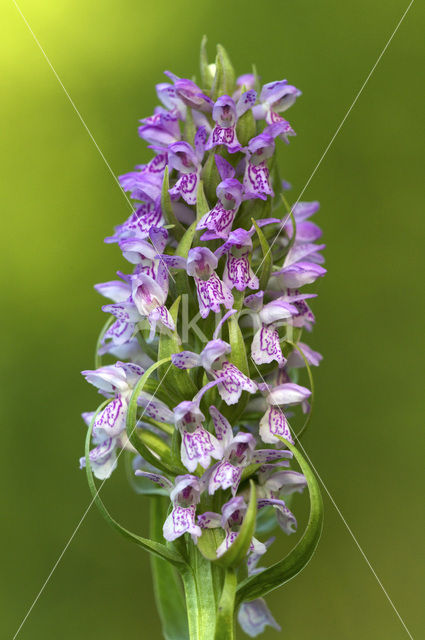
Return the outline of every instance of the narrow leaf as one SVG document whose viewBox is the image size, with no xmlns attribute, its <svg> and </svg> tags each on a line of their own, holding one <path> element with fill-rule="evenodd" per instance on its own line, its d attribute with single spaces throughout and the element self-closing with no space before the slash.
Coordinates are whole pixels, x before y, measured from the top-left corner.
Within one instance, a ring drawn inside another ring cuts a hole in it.
<svg viewBox="0 0 425 640">
<path fill-rule="evenodd" d="M 214 91 L 217 91 L 217 97 L 221 95 L 232 95 L 235 88 L 235 72 L 227 52 L 222 45 L 218 44 L 217 49 L 216 65 L 217 69 L 217 82 Z"/>
<path fill-rule="evenodd" d="M 260 573 L 245 580 L 238 585 L 237 596 L 238 603 L 264 596 L 271 591 L 283 585 L 297 575 L 308 563 L 314 554 L 320 538 L 323 524 L 323 504 L 320 489 L 314 474 L 306 460 L 294 445 L 281 438 L 285 445 L 291 450 L 299 464 L 307 480 L 310 499 L 310 514 L 307 527 L 301 539 L 292 551 L 283 559 Z"/>
<path fill-rule="evenodd" d="M 162 629 L 165 640 L 188 640 L 188 627 L 186 609 L 181 580 L 175 568 L 161 558 L 151 556 L 151 562 L 155 599 L 162 625 Z M 150 534 L 152 539 L 159 542 L 163 539 L 162 528 L 167 515 L 169 503 L 169 498 L 156 497 L 150 499 Z"/>
<path fill-rule="evenodd" d="M 261 264 L 261 274 L 259 280 L 259 289 L 264 291 L 267 287 L 268 282 L 270 277 L 272 266 L 272 255 L 270 247 L 263 233 L 260 228 L 257 224 L 253 217 L 252 222 L 254 226 L 259 239 L 259 240 L 263 255 L 263 258 Z"/>
<path fill-rule="evenodd" d="M 197 390 L 192 380 L 189 375 L 188 371 L 179 369 L 173 365 L 170 367 L 167 360 L 167 364 L 160 366 L 158 372 L 160 379 L 163 378 L 163 384 L 167 385 L 173 392 L 176 396 L 173 400 L 173 406 L 177 405 L 179 401 L 189 397 L 190 399 L 196 394 Z M 169 331 L 161 333 L 158 346 L 158 360 L 162 359 L 166 359 L 182 350 L 181 346 L 181 342 L 176 329 L 174 332 Z M 170 308 L 169 312 L 172 317 L 177 328 L 177 321 L 181 296 L 179 296 Z"/>
<path fill-rule="evenodd" d="M 202 85 L 204 90 L 210 91 L 212 86 L 213 80 L 213 74 L 212 74 L 208 63 L 208 59 L 206 47 L 207 43 L 207 37 L 208 36 L 204 35 L 201 42 L 200 61 L 200 68 Z"/>
<path fill-rule="evenodd" d="M 251 544 L 251 541 L 254 534 L 255 528 L 257 509 L 257 505 L 256 490 L 254 482 L 250 480 L 250 487 L 251 487 L 249 504 L 242 525 L 236 538 L 223 555 L 215 561 L 221 566 L 235 568 L 245 559 Z"/>
<path fill-rule="evenodd" d="M 228 319 L 229 335 L 229 341 L 231 348 L 230 361 L 243 373 L 249 377 L 249 369 L 248 360 L 246 352 L 246 347 L 243 335 L 238 322 L 238 314 L 234 314 Z"/>
<path fill-rule="evenodd" d="M 149 367 L 141 377 L 134 388 L 129 402 L 126 419 L 126 428 L 127 436 L 131 443 L 145 460 L 166 473 L 171 473 L 174 471 L 160 459 L 156 457 L 140 438 L 137 432 L 136 422 L 137 418 L 137 400 L 144 387 L 145 383 L 156 369 L 167 362 L 171 364 L 171 357 L 160 360 Z M 160 379 L 159 384 L 162 384 Z"/>
<path fill-rule="evenodd" d="M 217 152 L 213 148 L 213 150 L 209 152 L 209 155 L 204 165 L 202 172 L 202 178 L 206 195 L 210 202 L 214 202 L 216 199 L 216 191 L 217 187 L 221 180 L 218 170 L 216 165 L 215 156 Z"/>
<path fill-rule="evenodd" d="M 237 137 L 240 143 L 243 147 L 247 146 L 250 140 L 256 135 L 257 131 L 256 127 L 257 127 L 252 110 L 253 109 L 248 109 L 237 121 L 236 131 Z"/>
<path fill-rule="evenodd" d="M 87 432 L 85 447 L 86 472 L 89 488 L 93 497 L 93 501 L 101 514 L 111 527 L 118 531 L 122 536 L 140 546 L 151 553 L 168 561 L 177 566 L 184 565 L 184 560 L 176 551 L 168 548 L 164 544 L 141 537 L 120 525 L 109 513 L 99 495 L 105 481 L 103 481 L 98 490 L 96 487 L 90 464 L 90 442 L 95 419 L 106 403 L 102 403 L 93 416 L 90 426 Z"/>
</svg>

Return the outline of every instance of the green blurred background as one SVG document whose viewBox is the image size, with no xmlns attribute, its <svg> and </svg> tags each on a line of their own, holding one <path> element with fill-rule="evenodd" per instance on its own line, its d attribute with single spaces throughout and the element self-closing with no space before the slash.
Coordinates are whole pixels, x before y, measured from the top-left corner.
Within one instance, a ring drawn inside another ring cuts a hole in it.
<svg viewBox="0 0 425 640">
<path fill-rule="evenodd" d="M 303 197 L 322 201 L 318 222 L 324 227 L 328 275 L 320 284 L 314 308 L 319 321 L 310 342 L 326 356 L 316 376 L 317 398 L 315 417 L 303 444 L 415 638 L 424 637 L 421 547 L 423 539 L 423 400 L 424 308 L 421 287 L 425 273 L 423 203 L 424 4 L 415 3 Z M 85 432 L 79 413 L 96 407 L 98 397 L 78 372 L 91 367 L 95 341 L 104 317 L 92 285 L 112 278 L 120 263 L 117 247 L 104 245 L 103 238 L 128 215 L 126 202 L 11 0 L 4 0 L 0 10 L 1 155 L 2 357 L 2 415 L 1 638 L 11 638 L 90 502 L 84 474 L 77 469 Z M 186 77 L 196 73 L 201 34 L 208 34 L 211 57 L 217 40 L 227 47 L 239 74 L 248 71 L 254 61 L 265 82 L 285 77 L 303 90 L 303 95 L 287 116 L 299 135 L 281 153 L 282 175 L 294 185 L 293 200 L 298 195 L 406 7 L 408 1 L 356 2 L 301 0 L 170 2 L 58 0 L 21 0 L 22 10 L 116 175 L 149 157 L 136 132 L 138 118 L 148 115 L 156 103 L 154 84 L 163 80 L 164 68 Z M 19 639 L 160 638 L 160 626 L 153 606 L 148 557 L 113 533 L 93 508 L 85 519 L 21 631 Z M 282 637 L 270 630 L 262 637 L 292 640 L 396 640 L 408 637 L 330 501 L 325 497 L 325 528 L 318 552 L 306 571 L 269 598 L 269 604 L 283 628 Z M 148 499 L 132 495 L 121 468 L 104 490 L 104 499 L 123 522 L 147 533 Z"/>
</svg>

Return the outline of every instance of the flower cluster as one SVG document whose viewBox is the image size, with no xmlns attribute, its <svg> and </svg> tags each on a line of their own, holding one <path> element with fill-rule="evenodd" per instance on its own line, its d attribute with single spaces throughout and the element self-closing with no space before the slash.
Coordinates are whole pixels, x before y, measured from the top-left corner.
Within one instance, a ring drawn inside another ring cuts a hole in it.
<svg viewBox="0 0 425 640">
<path fill-rule="evenodd" d="M 302 492 L 306 485 L 304 475 L 289 468 L 293 454 L 280 438 L 294 444 L 288 406 L 309 413 L 311 390 L 298 383 L 299 368 L 319 365 L 321 355 L 299 340 L 303 331 L 310 332 L 315 320 L 307 301 L 316 295 L 302 289 L 324 275 L 320 228 L 309 219 L 319 208 L 318 202 L 299 202 L 287 211 L 284 196 L 289 184 L 279 177 L 275 149 L 296 133 L 282 115 L 302 93 L 284 79 L 262 85 L 254 74 L 245 74 L 234 81 L 229 72 L 211 65 L 204 67 L 204 87 L 166 71 L 168 81 L 155 86 L 160 105 L 139 123 L 139 135 L 154 153 L 151 160 L 120 177 L 120 183 L 134 203 L 134 211 L 105 242 L 116 243 L 131 267 L 128 273 L 117 272 L 119 279 L 96 285 L 97 291 L 110 301 L 101 308 L 111 319 L 99 342 L 99 367 L 82 373 L 108 401 L 100 411 L 82 416 L 92 428 L 91 470 L 99 480 L 110 477 L 123 450 L 132 458 L 134 474 L 157 484 L 170 500 L 170 509 L 163 526 L 163 537 L 171 542 L 188 533 L 187 544 L 197 544 L 208 529 L 215 529 L 221 541 L 215 552 L 219 559 L 237 539 L 247 511 L 250 492 L 248 480 L 255 482 L 258 518 L 269 531 L 275 522 L 287 536 L 296 531 L 297 523 L 289 505 L 295 492 Z M 278 627 L 262 598 L 241 604 L 237 618 L 247 635 L 256 636 L 268 624 Z M 248 576 L 262 570 L 255 566 L 270 544 L 253 536 L 246 556 Z M 161 365 L 140 385 L 145 372 L 167 355 L 170 362 Z M 129 405 L 134 398 L 136 421 L 129 425 Z"/>
</svg>

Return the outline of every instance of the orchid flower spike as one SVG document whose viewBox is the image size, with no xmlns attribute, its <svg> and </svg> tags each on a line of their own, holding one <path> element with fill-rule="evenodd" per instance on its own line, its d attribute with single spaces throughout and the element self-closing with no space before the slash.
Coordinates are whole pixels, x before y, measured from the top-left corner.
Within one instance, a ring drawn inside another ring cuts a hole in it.
<svg viewBox="0 0 425 640">
<path fill-rule="evenodd" d="M 97 342 L 95 366 L 82 372 L 104 401 L 97 410 L 82 414 L 88 430 L 81 468 L 85 467 L 94 501 L 113 528 L 163 560 L 152 564 L 164 627 L 189 640 L 216 637 L 234 639 L 232 625 L 222 622 L 236 616 L 245 634 L 254 638 L 268 626 L 280 629 L 262 596 L 285 582 L 286 571 L 297 573 L 311 559 L 312 547 L 299 550 L 294 568 L 289 554 L 282 576 L 279 562 L 271 572 L 257 566 L 261 557 L 265 564 L 274 528 L 289 536 L 297 530 L 295 494 L 308 489 L 314 503 L 308 526 L 312 540 L 319 539 L 321 504 L 313 473 L 298 449 L 298 435 L 308 424 L 313 404 L 312 371 L 323 359 L 306 338 L 316 320 L 309 303 L 317 295 L 310 288 L 325 274 L 321 228 L 310 219 L 319 210 L 319 202 L 298 202 L 291 208 L 281 196 L 291 185 L 279 175 L 276 153 L 296 133 L 283 115 L 302 93 L 285 80 L 261 83 L 255 70 L 236 77 L 226 50 L 218 44 L 216 62 L 209 64 L 205 38 L 201 48 L 201 79 L 180 77 L 169 70 L 156 87 L 158 103 L 152 115 L 141 118 L 138 133 L 152 152 L 151 159 L 118 177 L 133 206 L 130 216 L 119 223 L 105 242 L 115 245 L 128 266 L 127 272 L 94 287 L 107 301 L 101 308 L 108 318 Z M 131 487 L 151 500 L 154 539 L 145 538 L 120 526 L 104 508 L 93 478 L 107 480 L 125 460 Z M 186 608 L 188 618 L 168 619 Z M 181 580 L 187 600 L 183 600 L 178 584 Z M 166 561 L 177 570 L 170 573 Z M 163 606 L 175 599 L 175 607 Z"/>
</svg>

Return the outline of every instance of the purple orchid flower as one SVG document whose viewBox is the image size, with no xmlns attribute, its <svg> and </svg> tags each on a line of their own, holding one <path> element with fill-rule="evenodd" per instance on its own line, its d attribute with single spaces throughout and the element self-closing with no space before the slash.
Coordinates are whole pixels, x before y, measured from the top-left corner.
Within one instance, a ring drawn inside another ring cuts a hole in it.
<svg viewBox="0 0 425 640">
<path fill-rule="evenodd" d="M 251 237 L 252 233 L 243 229 L 236 229 L 230 233 L 225 243 L 215 251 L 215 256 L 220 257 L 226 253 L 226 261 L 223 276 L 223 281 L 230 289 L 234 287 L 239 291 L 243 291 L 247 288 L 254 289 L 258 289 L 259 283 L 258 277 L 254 273 L 251 267 L 250 261 L 250 257 L 252 250 L 252 241 Z"/>
<path fill-rule="evenodd" d="M 184 121 L 186 119 L 187 109 L 184 102 L 177 93 L 175 86 L 168 83 L 160 83 L 156 85 L 156 91 L 159 98 L 167 110 L 179 119 Z"/>
<path fill-rule="evenodd" d="M 298 346 L 301 350 L 310 366 L 318 366 L 323 358 L 323 356 L 318 352 L 313 350 L 306 344 L 302 342 L 298 342 Z M 305 367 L 305 363 L 304 359 L 298 350 L 294 349 L 291 353 L 288 358 L 287 364 L 288 368 L 300 368 Z"/>
<path fill-rule="evenodd" d="M 259 431 L 260 436 L 263 442 L 274 444 L 281 443 L 277 436 L 283 437 L 292 443 L 294 442 L 291 434 L 288 422 L 283 412 L 279 407 L 304 403 L 311 394 L 310 390 L 300 385 L 289 382 L 278 385 L 271 389 L 266 385 L 260 387 L 268 394 L 266 398 L 269 405 L 269 407 L 260 422 Z"/>
<path fill-rule="evenodd" d="M 103 480 L 110 477 L 112 473 L 117 467 L 117 449 L 125 449 L 134 453 L 136 451 L 129 441 L 124 431 L 113 437 L 109 436 L 103 428 L 98 428 L 92 432 L 92 442 L 96 445 L 89 453 L 90 466 L 96 478 Z M 87 412 L 82 414 L 85 423 L 89 428 L 95 412 Z M 86 458 L 84 456 L 80 458 L 80 469 L 85 468 L 86 464 Z"/>
<path fill-rule="evenodd" d="M 164 224 L 164 220 L 160 204 L 160 202 L 163 168 L 156 174 L 144 171 L 138 172 L 132 172 L 120 177 L 120 181 L 121 185 L 125 191 L 130 191 L 133 199 L 139 200 L 143 201 L 123 224 L 116 226 L 114 235 L 106 238 L 104 242 L 111 243 L 118 242 L 122 239 L 126 238 L 135 237 L 142 239 L 148 236 L 150 229 L 160 227 Z M 160 155 L 155 158 L 163 158 L 165 155 Z"/>
<path fill-rule="evenodd" d="M 247 504 L 242 496 L 235 496 L 223 505 L 221 515 L 214 512 L 206 512 L 198 516 L 198 523 L 202 529 L 209 528 L 217 528 L 221 527 L 225 532 L 225 539 L 217 549 L 217 557 L 222 556 L 235 540 L 238 536 L 239 530 L 247 510 Z M 253 536 L 249 550 L 261 555 L 266 552 L 267 547 Z"/>
<path fill-rule="evenodd" d="M 318 211 L 320 206 L 318 202 L 314 201 L 315 202 L 299 202 L 291 209 L 296 223 L 296 235 L 295 242 L 297 243 L 304 242 L 311 243 L 316 241 L 321 238 L 323 232 L 319 226 L 307 219 L 312 215 Z M 291 239 L 293 234 L 293 227 L 292 220 L 286 216 L 285 229 L 289 239 Z"/>
<path fill-rule="evenodd" d="M 189 107 L 196 110 L 208 112 L 211 112 L 214 103 L 209 97 L 202 92 L 202 91 L 192 80 L 180 78 L 171 72 L 167 71 L 164 73 L 173 81 L 175 90 L 178 97 Z"/>
<path fill-rule="evenodd" d="M 265 630 L 266 626 L 270 626 L 276 630 L 281 632 L 281 627 L 275 620 L 263 598 L 258 598 L 248 602 L 241 603 L 238 613 L 238 621 L 243 631 L 250 637 L 255 637 L 259 635 Z"/>
<path fill-rule="evenodd" d="M 233 296 L 226 284 L 222 282 L 215 272 L 218 262 L 217 257 L 213 254 L 211 250 L 205 247 L 195 247 L 189 250 L 187 259 L 177 256 L 168 256 L 164 254 L 160 257 L 170 268 L 185 269 L 188 274 L 194 278 L 199 305 L 199 311 L 202 318 L 206 318 L 211 311 L 219 313 L 221 303 L 229 310 L 233 304 Z"/>
<path fill-rule="evenodd" d="M 243 468 L 250 464 L 256 444 L 253 434 L 240 432 L 234 436 L 231 426 L 227 419 L 217 410 L 215 406 L 210 406 L 209 411 L 214 423 L 217 440 L 218 440 L 222 447 L 222 460 L 209 469 L 204 475 L 206 483 L 208 484 L 208 491 L 210 495 L 214 494 L 219 488 L 224 489 L 231 488 L 233 496 L 236 494 L 241 477 Z"/>
<path fill-rule="evenodd" d="M 256 119 L 265 119 L 268 124 L 272 124 L 276 122 L 280 122 L 284 119 L 278 114 L 286 110 L 293 105 L 297 98 L 301 95 L 301 91 L 292 85 L 289 85 L 286 80 L 282 80 L 265 84 L 262 88 L 259 99 L 260 104 L 253 108 L 253 114 Z"/>
<path fill-rule="evenodd" d="M 297 522 L 295 517 L 283 500 L 272 498 L 262 498 L 257 501 L 257 505 L 258 509 L 269 506 L 272 506 L 276 511 L 276 518 L 281 529 L 288 535 L 296 532 L 297 526 Z"/>
<path fill-rule="evenodd" d="M 100 393 L 112 400 L 97 414 L 94 421 L 92 433 L 93 442 L 97 445 L 90 453 L 90 459 L 95 476 L 102 479 L 110 476 L 116 465 L 116 447 L 125 448 L 133 450 L 124 433 L 126 424 L 128 401 L 135 385 L 143 373 L 143 369 L 137 365 L 129 363 L 118 362 L 114 365 L 105 366 L 95 370 L 86 370 L 82 372 L 88 382 L 97 387 Z M 94 414 L 82 414 L 88 426 Z M 85 458 L 81 458 L 79 466 L 85 466 Z"/>
<path fill-rule="evenodd" d="M 245 191 L 245 198 L 249 199 L 258 198 L 266 200 L 268 196 L 275 196 L 270 183 L 270 174 L 267 165 L 267 160 L 274 154 L 275 148 L 275 138 L 279 136 L 287 136 L 289 132 L 285 123 L 280 122 L 269 126 L 259 135 L 251 139 L 245 151 L 246 155 L 246 166 L 243 180 L 243 184 Z"/>
<path fill-rule="evenodd" d="M 305 477 L 302 473 L 291 470 L 280 470 L 276 471 L 276 467 L 272 465 L 261 467 L 257 475 L 259 483 L 257 489 L 257 496 L 260 498 L 278 498 L 282 492 L 286 497 L 297 492 L 301 494 L 308 484 Z"/>
<path fill-rule="evenodd" d="M 181 458 L 184 465 L 190 472 L 194 472 L 199 463 L 205 469 L 211 464 L 211 458 L 220 459 L 222 455 L 222 449 L 217 439 L 202 426 L 205 418 L 199 407 L 200 396 L 204 391 L 205 388 L 199 392 L 198 397 L 191 401 L 183 401 L 174 408 L 174 422 L 176 427 L 180 432 L 182 438 L 181 449 Z"/>
<path fill-rule="evenodd" d="M 103 336 L 99 353 L 111 352 L 115 348 L 127 344 L 130 342 L 135 330 L 135 324 L 140 318 L 136 310 L 130 319 L 131 314 L 124 311 L 127 306 L 132 307 L 131 296 L 131 285 L 125 281 L 112 281 L 95 285 L 95 289 L 102 295 L 110 299 L 122 309 L 122 313 L 114 314 L 116 318 L 115 322 L 107 329 Z M 108 312 L 111 307 L 115 307 L 115 305 L 105 305 L 102 309 Z"/>
<path fill-rule="evenodd" d="M 237 88 L 232 97 L 235 102 L 240 98 L 243 92 L 254 89 L 256 82 L 255 75 L 251 73 L 247 73 L 240 76 L 236 79 L 236 84 Z"/>
<path fill-rule="evenodd" d="M 140 137 L 152 145 L 164 148 L 171 144 L 180 140 L 181 136 L 178 116 L 169 112 L 161 107 L 157 107 L 153 115 L 147 118 L 141 119 L 142 125 L 138 130 Z"/>
<path fill-rule="evenodd" d="M 168 240 L 168 233 L 166 229 L 162 228 L 151 228 L 149 231 L 149 240 L 136 237 L 125 238 L 119 241 L 119 246 L 123 253 L 124 258 L 135 265 L 135 274 L 144 273 L 154 280 L 168 292 L 168 267 L 162 259 L 161 255 L 164 250 Z"/>
<path fill-rule="evenodd" d="M 203 487 L 202 483 L 198 477 L 189 474 L 176 476 L 174 484 L 164 476 L 159 474 L 140 470 L 136 470 L 135 474 L 149 479 L 168 491 L 173 507 L 163 526 L 163 534 L 165 539 L 169 541 L 173 541 L 185 533 L 189 533 L 195 543 L 198 537 L 202 534 L 202 530 L 196 523 L 196 506 L 199 502 Z"/>
<path fill-rule="evenodd" d="M 253 89 L 241 95 L 237 103 L 229 96 L 220 96 L 215 103 L 213 108 L 212 115 L 213 119 L 216 123 L 207 142 L 206 149 L 209 150 L 218 145 L 222 145 L 226 146 L 229 153 L 234 153 L 240 150 L 241 146 L 236 135 L 236 124 L 238 119 L 249 109 L 255 104 L 256 98 L 256 93 Z"/>
<path fill-rule="evenodd" d="M 232 308 L 233 304 L 233 297 L 227 285 L 220 280 L 215 271 L 218 263 L 216 256 L 212 253 L 210 249 L 203 247 L 197 247 L 189 250 L 186 266 L 187 273 L 194 278 L 196 286 L 200 312 L 201 317 L 206 318 L 211 310 L 216 313 L 220 310 L 221 303 L 228 309 Z"/>
<path fill-rule="evenodd" d="M 221 238 L 226 239 L 231 229 L 235 216 L 244 197 L 242 184 L 235 178 L 235 170 L 225 159 L 220 156 L 216 155 L 215 160 L 220 176 L 222 180 L 217 187 L 216 192 L 218 201 L 214 208 L 204 215 L 197 225 L 197 229 L 207 229 L 209 230 L 200 237 L 204 241 Z"/>
<path fill-rule="evenodd" d="M 192 205 L 196 204 L 197 194 L 197 190 L 200 178 L 201 164 L 204 153 L 207 134 L 204 126 L 197 130 L 194 142 L 195 150 L 186 142 L 177 142 L 168 146 L 169 165 L 170 171 L 174 169 L 178 170 L 180 176 L 174 186 L 169 189 L 170 196 L 173 200 L 177 199 L 181 196 L 187 204 Z"/>
<path fill-rule="evenodd" d="M 218 380 L 218 391 L 222 399 L 229 405 L 237 403 L 244 389 L 249 393 L 254 393 L 257 389 L 256 383 L 243 374 L 234 364 L 230 362 L 226 356 L 230 353 L 231 349 L 230 345 L 221 339 L 214 339 L 209 341 L 200 354 L 189 351 L 183 351 L 172 355 L 172 361 L 175 366 L 181 369 L 187 369 L 202 366 L 208 374 Z"/>
<path fill-rule="evenodd" d="M 275 360 L 280 368 L 284 366 L 286 361 L 283 355 L 276 323 L 291 319 L 299 313 L 289 296 L 278 298 L 264 305 L 263 304 L 264 291 L 259 291 L 258 293 L 248 296 L 243 303 L 254 312 L 260 326 L 254 336 L 251 346 L 251 355 L 255 363 L 259 365 L 269 363 Z"/>
<path fill-rule="evenodd" d="M 323 277 L 327 270 L 315 262 L 305 261 L 298 261 L 295 257 L 295 252 L 290 251 L 286 259 L 285 260 L 283 268 L 272 273 L 271 276 L 279 278 L 279 283 L 285 288 L 297 289 L 307 284 L 314 283 L 319 277 Z"/>
<path fill-rule="evenodd" d="M 157 324 L 162 325 L 171 331 L 175 331 L 175 324 L 165 304 L 168 292 L 168 286 L 164 288 L 166 281 L 158 282 L 144 273 L 140 272 L 133 275 L 131 279 L 132 287 L 132 298 L 136 309 L 142 318 L 147 316 L 151 329 L 149 340 L 152 340 L 155 334 Z"/>
</svg>

